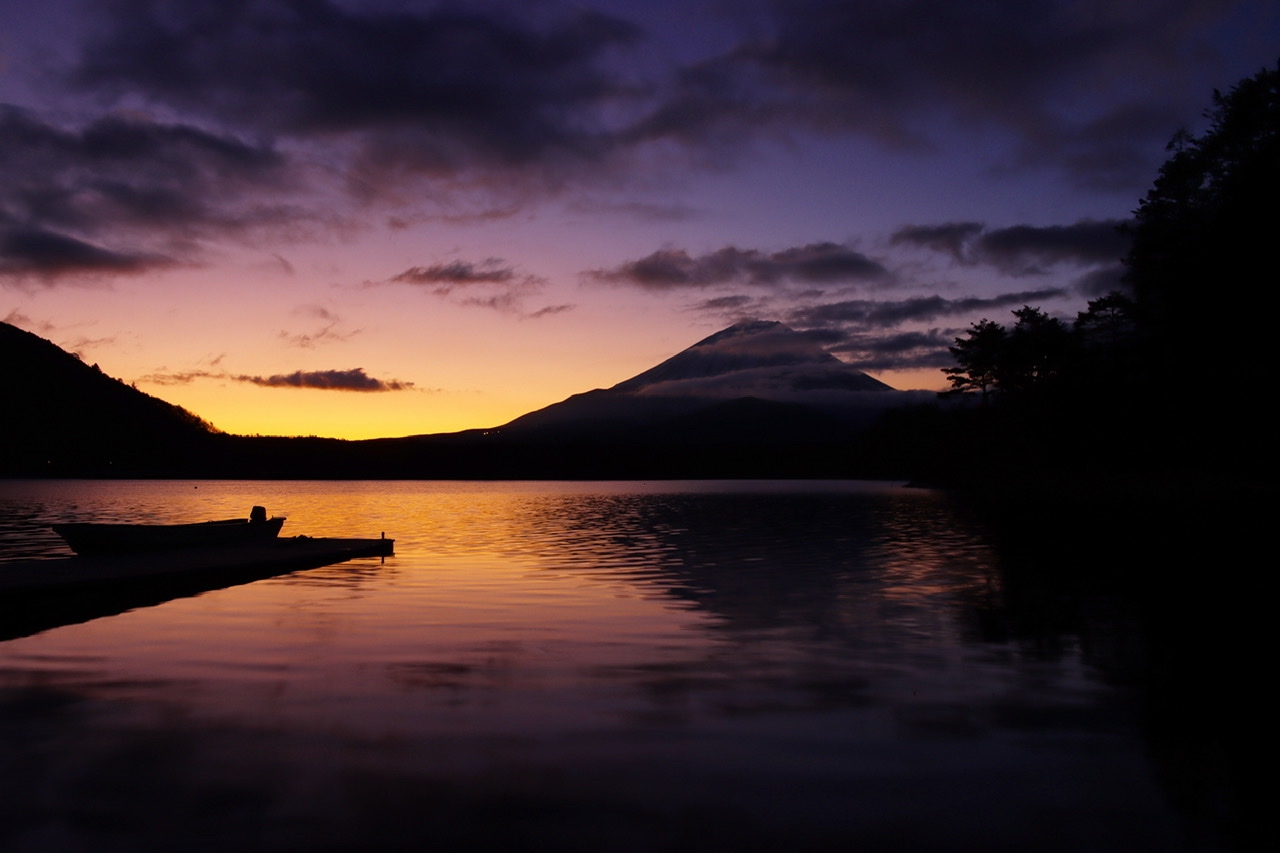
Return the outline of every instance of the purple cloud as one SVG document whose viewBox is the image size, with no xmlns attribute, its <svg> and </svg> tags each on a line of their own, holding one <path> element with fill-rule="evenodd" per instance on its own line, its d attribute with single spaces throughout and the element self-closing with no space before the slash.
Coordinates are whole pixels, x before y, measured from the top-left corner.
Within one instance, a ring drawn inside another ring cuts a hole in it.
<svg viewBox="0 0 1280 853">
<path fill-rule="evenodd" d="M 547 306 L 531 311 L 525 308 L 526 301 L 545 287 L 546 279 L 528 274 L 522 274 L 499 258 L 490 258 L 479 263 L 456 261 L 428 266 L 411 267 L 383 282 L 375 282 L 370 285 L 393 284 L 406 284 L 421 287 L 434 296 L 447 297 L 464 294 L 456 301 L 460 304 L 489 309 L 527 319 L 537 319 L 570 310 L 572 305 Z"/>
<path fill-rule="evenodd" d="M 585 274 L 588 279 L 604 282 L 630 284 L 651 290 L 664 290 L 705 287 L 730 283 L 742 283 L 763 286 L 790 281 L 812 283 L 862 281 L 888 278 L 888 271 L 880 263 L 846 246 L 823 242 L 768 253 L 753 249 L 741 249 L 730 246 L 709 254 L 695 257 L 680 249 L 661 249 L 641 259 L 623 264 L 611 269 L 593 270 Z"/>
<path fill-rule="evenodd" d="M 269 376 L 238 375 L 230 377 L 234 380 L 271 388 L 302 388 L 326 390 L 364 392 L 377 392 L 411 390 L 415 383 L 396 380 L 383 380 L 368 376 L 361 367 L 347 370 L 299 371 L 289 374 L 280 374 Z"/>
<path fill-rule="evenodd" d="M 982 223 L 970 222 L 904 226 L 893 233 L 889 244 L 920 247 L 949 255 L 958 262 L 970 265 L 989 265 L 1008 275 L 1042 274 L 1049 265 L 1066 264 L 1078 266 L 1115 265 L 1127 252 L 1131 238 L 1124 232 L 1125 222 L 1120 220 L 1082 220 L 1069 225 L 1035 226 L 1024 224 L 989 230 Z"/>
<path fill-rule="evenodd" d="M 33 278 L 48 281 L 70 276 L 91 277 L 102 275 L 133 275 L 170 266 L 174 262 L 161 256 L 143 253 L 114 251 L 57 232 L 36 228 L 0 228 L 0 281 Z"/>
<path fill-rule="evenodd" d="M 801 307 L 792 313 L 791 322 L 803 326 L 818 326 L 834 324 L 864 328 L 891 328 L 906 322 L 923 322 L 945 317 L 967 315 L 996 308 L 1033 303 L 1068 296 L 1064 288 L 1045 288 L 1038 290 L 1003 294 L 993 297 L 973 297 L 958 299 L 947 299 L 937 295 L 889 301 L 867 300 L 852 300 Z"/>
</svg>

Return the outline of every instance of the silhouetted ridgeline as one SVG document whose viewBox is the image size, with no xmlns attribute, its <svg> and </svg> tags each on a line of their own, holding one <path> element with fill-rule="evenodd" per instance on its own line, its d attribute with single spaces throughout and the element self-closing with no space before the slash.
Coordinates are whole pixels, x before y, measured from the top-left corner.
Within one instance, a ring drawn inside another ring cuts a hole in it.
<svg viewBox="0 0 1280 853">
<path fill-rule="evenodd" d="M 1031 409 L 997 405 L 941 408 L 926 392 L 897 392 L 835 360 L 780 324 L 746 323 L 713 335 L 659 366 L 609 388 L 578 394 L 494 429 L 360 441 L 318 438 L 254 437 L 226 435 L 189 412 L 136 390 L 34 335 L 0 323 L 0 361 L 7 398 L 0 427 L 0 476 L 229 478 L 488 479 L 629 479 L 775 477 L 850 477 L 908 479 L 955 485 L 1045 484 L 1055 477 L 1130 469 L 1145 456 L 1131 448 L 1120 454 L 1099 452 L 1115 439 L 1111 422 L 1078 394 Z M 1147 465 L 1161 466 L 1164 459 L 1146 456 Z M 761 362 L 749 358 L 754 350 L 767 353 Z M 1107 402 L 1111 415 L 1122 410 Z"/>
<path fill-rule="evenodd" d="M 881 464 L 881 452 L 860 446 L 859 436 L 882 411 L 920 396 L 895 391 L 803 343 L 795 356 L 779 363 L 776 347 L 796 334 L 778 324 L 754 323 L 720 332 L 658 367 L 612 388 L 578 395 L 496 429 L 360 441 L 313 438 L 249 437 L 223 434 L 195 415 L 107 376 L 44 339 L 0 323 L 0 358 L 7 401 L 0 429 L 0 476 L 419 479 L 528 478 L 863 477 L 905 475 L 908 466 Z M 764 379 L 807 401 L 761 399 L 749 392 Z M 752 363 L 749 351 L 763 341 L 769 345 L 771 363 Z M 716 377 L 732 377 L 728 392 Z"/>
<path fill-rule="evenodd" d="M 198 457 L 216 436 L 216 430 L 194 414 L 125 385 L 43 339 L 5 323 L 0 323 L 0 385 L 4 398 L 0 430 L 0 474 L 11 476 L 47 475 L 60 476 L 109 476 L 113 474 L 150 474 L 179 469 L 189 458 Z"/>
</svg>

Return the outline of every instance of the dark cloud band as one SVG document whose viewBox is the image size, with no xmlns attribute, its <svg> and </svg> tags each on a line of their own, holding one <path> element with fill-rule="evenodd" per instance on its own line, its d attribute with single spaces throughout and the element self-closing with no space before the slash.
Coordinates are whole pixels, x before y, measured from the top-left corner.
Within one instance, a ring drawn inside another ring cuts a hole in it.
<svg viewBox="0 0 1280 853">
<path fill-rule="evenodd" d="M 193 238 L 238 233 L 287 219 L 297 221 L 298 213 L 261 198 L 263 193 L 282 190 L 289 182 L 285 162 L 270 146 L 246 144 L 233 136 L 213 133 L 183 124 L 161 123 L 135 117 L 108 116 L 81 126 L 63 127 L 16 107 L 0 105 L 0 278 L 39 276 L 48 279 L 85 275 L 132 274 L 178 262 L 163 248 L 183 244 L 189 253 Z"/>
<path fill-rule="evenodd" d="M 811 306 L 799 309 L 792 314 L 792 321 L 799 325 L 813 326 L 835 324 L 868 328 L 892 328 L 907 322 L 925 322 L 940 318 L 967 315 L 998 308 L 1062 298 L 1069 294 L 1064 288 L 1047 288 L 1038 290 L 1009 293 L 991 297 L 975 297 L 959 299 L 947 299 L 937 295 L 893 301 L 851 300 Z"/>
<path fill-rule="evenodd" d="M 241 382 L 245 382 L 265 387 L 280 388 L 303 388 L 324 390 L 366 392 L 379 392 L 411 390 L 415 383 L 396 380 L 383 380 L 368 376 L 361 367 L 347 370 L 305 371 L 267 376 L 238 375 L 231 378 Z"/>
<path fill-rule="evenodd" d="M 37 228 L 16 228 L 12 229 L 0 229 L 0 278 L 34 278 L 54 279 L 69 275 L 85 276 L 138 274 L 150 270 L 170 266 L 173 262 L 161 256 L 112 251 L 66 235 Z"/>
<path fill-rule="evenodd" d="M 883 279 L 888 277 L 888 270 L 878 262 L 843 245 L 823 242 L 770 253 L 730 246 L 709 254 L 695 257 L 680 249 L 664 249 L 612 269 L 594 270 L 586 274 L 588 279 L 605 282 L 629 284 L 652 290 L 704 287 L 732 283 L 739 283 L 766 286 L 782 282 L 819 283 Z"/>
<path fill-rule="evenodd" d="M 585 10 L 565 13 L 543 25 L 514 5 L 402 5 L 394 11 L 316 0 L 251 0 L 194 4 L 139 0 L 128 5 L 128 14 L 105 14 L 85 46 L 73 80 L 93 91 L 137 92 L 193 114 L 296 136 L 358 134 L 372 156 L 423 169 L 527 163 L 556 154 L 590 155 L 602 130 L 594 116 L 601 101 L 620 95 L 620 85 L 603 67 L 599 57 L 609 48 L 634 42 L 641 31 L 621 19 Z"/>
<path fill-rule="evenodd" d="M 967 222 L 904 226 L 893 233 L 889 243 L 896 246 L 915 246 L 950 255 L 958 262 L 971 265 L 983 264 L 992 266 L 1007 274 L 1022 275 L 1043 272 L 1047 266 L 1066 264 L 1078 266 L 1115 265 L 1128 250 L 1130 239 L 1125 230 L 1126 222 L 1119 220 L 1083 220 L 1069 225 L 1037 226 L 1023 224 L 988 230 L 983 223 Z"/>
</svg>

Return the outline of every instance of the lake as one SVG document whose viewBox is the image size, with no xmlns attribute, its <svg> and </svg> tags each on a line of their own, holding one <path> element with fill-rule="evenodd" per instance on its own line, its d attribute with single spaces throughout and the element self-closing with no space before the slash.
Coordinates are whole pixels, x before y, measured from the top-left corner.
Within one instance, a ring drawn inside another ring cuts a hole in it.
<svg viewBox="0 0 1280 853">
<path fill-rule="evenodd" d="M 289 519 L 282 535 L 392 537 L 397 553 L 220 589 L 0 642 L 0 847 L 9 851 L 475 849 L 638 850 L 1222 850 L 1224 817 L 1202 802 L 1221 790 L 1188 797 L 1181 748 L 1151 715 L 1151 688 L 1139 676 L 1150 653 L 1133 606 L 1114 589 L 1092 594 L 1014 554 L 959 502 L 939 492 L 871 482 L 305 482 L 0 480 L 0 561 L 68 554 L 46 525 L 59 520 L 179 521 L 244 516 L 255 503 Z"/>
</svg>

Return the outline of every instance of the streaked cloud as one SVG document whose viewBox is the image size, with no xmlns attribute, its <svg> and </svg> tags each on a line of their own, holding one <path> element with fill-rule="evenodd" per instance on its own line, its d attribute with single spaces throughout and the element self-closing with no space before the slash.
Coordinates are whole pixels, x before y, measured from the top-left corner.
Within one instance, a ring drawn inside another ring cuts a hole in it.
<svg viewBox="0 0 1280 853">
<path fill-rule="evenodd" d="M 567 304 L 548 305 L 523 315 L 525 319 L 539 319 L 545 317 L 565 313 L 573 310 L 578 306 Z"/>
<path fill-rule="evenodd" d="M 228 373 L 220 371 L 197 370 L 177 371 L 162 370 L 138 377 L 134 382 L 165 386 L 186 385 L 201 379 L 228 379 L 232 378 Z"/>
<path fill-rule="evenodd" d="M 82 125 L 56 123 L 14 106 L 0 104 L 0 282 L 33 277 L 51 281 L 80 277 L 134 275 L 191 260 L 200 239 L 216 239 L 305 216 L 263 196 L 266 191 L 283 189 L 287 181 L 284 160 L 271 148 L 179 123 L 164 123 L 137 116 L 108 115 Z"/>
<path fill-rule="evenodd" d="M 839 342 L 829 347 L 830 351 L 866 371 L 913 370 L 954 366 L 954 360 L 947 348 L 953 344 L 957 333 L 953 330 L 941 330 L 936 328 L 923 331 L 905 331 L 887 334 L 871 333 L 860 333 L 843 336 Z"/>
<path fill-rule="evenodd" d="M 890 245 L 920 247 L 951 256 L 956 262 L 969 265 L 989 265 L 1007 275 L 1017 276 L 1043 273 L 1049 267 L 1059 264 L 1079 266 L 1115 265 L 1127 252 L 1131 238 L 1123 231 L 1126 222 L 1119 220 L 1084 220 L 1068 225 L 1037 226 L 1022 224 L 989 230 L 984 224 L 975 222 L 945 223 L 934 225 L 910 225 L 899 228 L 890 237 Z"/>
<path fill-rule="evenodd" d="M 965 261 L 969 244 L 985 230 L 985 224 L 977 222 L 957 222 L 929 225 L 910 225 L 902 227 L 893 233 L 890 239 L 890 245 L 917 246 L 948 254 L 958 261 Z"/>
<path fill-rule="evenodd" d="M 412 267 L 392 277 L 390 282 L 429 286 L 438 292 L 449 293 L 455 288 L 478 284 L 505 284 L 515 281 L 517 277 L 513 268 L 504 264 L 501 259 L 491 258 L 479 263 L 456 261 L 424 267 Z M 536 281 L 531 277 L 526 277 L 526 281 Z"/>
<path fill-rule="evenodd" d="M 16 308 L 11 310 L 3 319 L 3 322 L 25 330 L 45 336 L 57 329 L 56 325 L 48 321 L 38 321 Z"/>
<path fill-rule="evenodd" d="M 229 376 L 233 380 L 271 388 L 299 388 L 340 391 L 367 392 L 379 392 L 411 390 L 415 383 L 396 380 L 382 380 L 367 375 L 362 367 L 347 370 L 297 371 L 292 373 L 267 376 L 239 375 Z"/>
<path fill-rule="evenodd" d="M 166 386 L 189 384 L 198 380 L 215 380 L 241 382 L 269 388 L 291 388 L 359 392 L 380 392 L 413 390 L 415 383 L 392 379 L 384 380 L 367 375 L 362 367 L 344 370 L 297 371 L 288 374 L 260 375 L 235 374 L 224 371 L 213 371 L 205 369 L 196 369 L 184 371 L 160 371 L 137 378 L 137 382 Z"/>
<path fill-rule="evenodd" d="M 947 317 L 964 316 L 1005 307 L 1039 303 L 1068 296 L 1069 292 L 1063 288 L 1046 288 L 1037 290 L 1006 293 L 991 297 L 972 297 L 950 299 L 937 295 L 914 297 L 901 300 L 848 300 L 799 308 L 792 313 L 790 321 L 801 326 L 816 326 L 833 324 L 863 328 L 892 328 L 907 322 L 926 322 Z"/>
<path fill-rule="evenodd" d="M 948 130 L 978 126 L 999 132 L 1012 141 L 1012 153 L 992 162 L 992 168 L 1055 170 L 1077 186 L 1138 191 L 1150 180 L 1148 152 L 1163 145 L 1172 129 L 1193 119 L 1184 108 L 1194 76 L 1183 73 L 1187 66 L 1225 65 L 1230 56 L 1213 37 L 1234 16 L 1266 17 L 1265 3 L 1167 0 L 1110 7 L 1104 15 L 1088 2 L 1053 0 L 1031 4 L 1015 0 L 994 0 L 976 6 L 941 0 L 908 0 L 892 3 L 854 3 L 837 0 L 794 0 L 766 4 L 743 40 L 729 50 L 683 69 L 667 98 L 633 133 L 692 144 L 731 146 L 769 126 L 801 126 L 831 134 L 859 134 L 888 147 L 935 151 L 949 146 Z M 1166 89 L 1151 92 L 1146 81 L 1164 79 Z"/>
<path fill-rule="evenodd" d="M 357 329 L 346 331 L 339 330 L 336 321 L 323 326 L 312 332 L 289 332 L 282 329 L 278 336 L 287 344 L 291 346 L 306 349 L 312 349 L 319 345 L 328 343 L 346 341 L 359 334 L 361 330 Z"/>
<path fill-rule="evenodd" d="M 1127 253 L 1130 241 L 1128 235 L 1121 232 L 1122 221 L 1083 221 L 1071 225 L 1040 227 L 1022 225 L 988 231 L 976 239 L 973 248 L 976 258 L 982 262 L 989 263 L 1010 274 L 1023 275 L 1043 272 L 1046 266 L 1061 263 L 1078 265 L 1115 264 Z"/>
<path fill-rule="evenodd" d="M 134 275 L 171 266 L 174 262 L 162 256 L 144 253 L 115 251 L 63 234 L 40 228 L 5 228 L 0 225 L 0 282 L 36 280 L 47 282 L 70 276 L 87 277 Z"/>
<path fill-rule="evenodd" d="M 526 304 L 544 289 L 548 282 L 545 278 L 521 272 L 500 258 L 489 258 L 479 262 L 457 260 L 425 266 L 411 267 L 382 282 L 370 282 L 365 286 L 377 286 L 391 284 L 404 284 L 422 288 L 426 292 L 437 297 L 454 297 L 457 304 L 488 309 L 526 319 L 537 319 L 570 310 L 573 306 L 565 304 L 529 309 Z"/>
<path fill-rule="evenodd" d="M 881 147 L 938 152 L 955 126 L 980 125 L 1012 142 L 1000 168 L 1057 170 L 1075 182 L 1138 189 L 1150 180 L 1155 154 L 1173 129 L 1193 118 L 1182 105 L 1198 80 L 1179 72 L 1186 61 L 1201 69 L 1226 62 L 1208 39 L 1213 27 L 1256 9 L 1253 0 L 1133 3 L 1101 15 L 1080 0 L 1048 0 L 1032 9 L 1017 0 L 995 0 L 975 10 L 942 0 L 868 4 L 813 0 L 765 4 L 749 14 L 751 24 L 671 53 L 652 50 L 662 27 L 638 8 L 504 2 L 351 4 L 327 0 L 248 0 L 214 4 L 134 0 L 89 6 L 41 76 L 45 87 L 81 97 L 76 112 L 0 107 L 0 282 L 40 276 L 47 284 L 87 276 L 125 275 L 200 261 L 206 243 L 258 240 L 271 229 L 291 240 L 334 225 L 402 229 L 428 222 L 464 223 L 511 216 L 540 200 L 573 191 L 570 211 L 612 210 L 650 223 L 702 220 L 707 212 L 682 200 L 655 205 L 616 192 L 630 182 L 642 184 L 673 164 L 729 163 L 765 140 L 796 140 L 800 134 L 871 139 Z M 700 257 L 675 248 L 591 273 L 595 278 L 659 289 L 738 281 L 755 284 L 864 280 L 885 274 L 883 262 L 841 245 L 816 243 L 777 253 L 729 247 Z M 1025 275 L 1066 260 L 1085 223 L 1070 234 L 966 231 L 974 222 L 899 231 L 899 243 L 927 241 L 944 251 Z M 415 283 L 464 284 L 430 265 L 402 273 L 444 277 Z M 491 293 L 477 299 L 498 308 L 512 299 Z M 1165 80 L 1158 94 L 1133 82 Z"/>
<path fill-rule="evenodd" d="M 642 33 L 637 25 L 594 10 L 548 7 L 532 10 L 509 4 L 357 6 L 321 0 L 245 0 L 233 3 L 191 4 L 141 0 L 129 4 L 127 14 L 100 14 L 70 77 L 81 87 L 98 92 L 133 93 L 219 121 L 258 127 L 275 134 L 311 138 L 345 138 L 353 147 L 352 173 L 368 184 L 380 184 L 398 173 L 449 173 L 476 167 L 538 167 L 551 161 L 592 159 L 608 135 L 597 112 L 605 102 L 625 94 L 623 83 L 602 60 L 604 52 L 636 42 Z"/>
<path fill-rule="evenodd" d="M 686 288 L 697 288 L 731 283 L 767 286 L 785 282 L 832 283 L 886 279 L 890 273 L 881 263 L 849 247 L 829 242 L 820 242 L 773 252 L 729 246 L 707 255 L 693 256 L 683 249 L 662 249 L 638 260 L 625 263 L 613 268 L 592 270 L 583 275 L 587 280 L 634 285 L 656 291 Z"/>
</svg>

